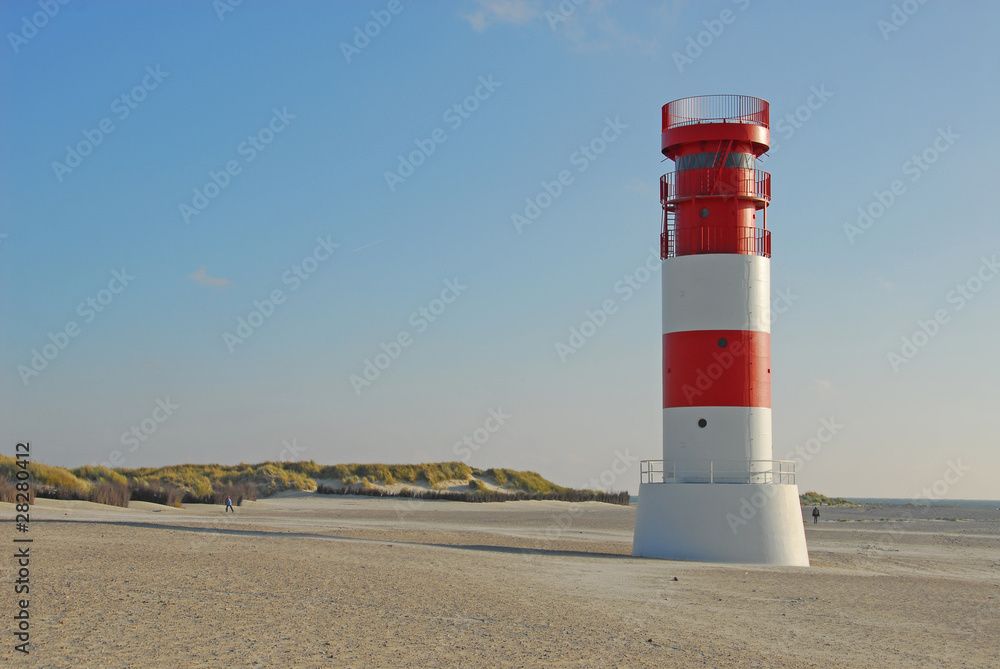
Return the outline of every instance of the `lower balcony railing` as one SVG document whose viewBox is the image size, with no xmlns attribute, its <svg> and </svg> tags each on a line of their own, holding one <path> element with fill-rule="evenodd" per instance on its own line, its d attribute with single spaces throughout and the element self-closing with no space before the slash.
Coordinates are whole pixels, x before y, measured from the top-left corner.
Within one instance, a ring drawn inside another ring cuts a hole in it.
<svg viewBox="0 0 1000 669">
<path fill-rule="evenodd" d="M 687 229 L 667 228 L 661 235 L 661 258 L 668 258 L 683 255 L 691 255 L 719 253 L 754 255 L 771 258 L 771 235 L 769 230 L 756 227 L 699 227 Z"/>
<path fill-rule="evenodd" d="M 696 483 L 719 484 L 733 483 L 742 484 L 795 484 L 795 465 L 793 461 L 775 460 L 717 460 L 683 461 L 643 460 L 640 464 L 641 483 Z"/>
</svg>

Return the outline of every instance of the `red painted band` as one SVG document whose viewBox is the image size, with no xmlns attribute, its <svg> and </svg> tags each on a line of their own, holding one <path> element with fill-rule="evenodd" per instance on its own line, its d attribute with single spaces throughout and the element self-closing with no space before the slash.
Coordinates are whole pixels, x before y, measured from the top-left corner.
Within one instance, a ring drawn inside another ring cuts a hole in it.
<svg viewBox="0 0 1000 669">
<path fill-rule="evenodd" d="M 734 406 L 771 408 L 770 361 L 770 334 L 757 331 L 725 330 L 705 330 L 663 334 L 663 408 L 698 406 Z"/>
</svg>

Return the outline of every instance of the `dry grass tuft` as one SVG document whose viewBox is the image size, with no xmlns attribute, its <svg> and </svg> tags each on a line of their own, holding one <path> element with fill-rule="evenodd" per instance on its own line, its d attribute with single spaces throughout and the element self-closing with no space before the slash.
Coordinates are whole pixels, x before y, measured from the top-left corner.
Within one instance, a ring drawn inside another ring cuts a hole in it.
<svg viewBox="0 0 1000 669">
<path fill-rule="evenodd" d="M 121 507 L 128 507 L 131 495 L 130 487 L 127 484 L 118 482 L 102 482 L 96 484 L 91 490 L 88 495 L 88 500 L 94 502 L 102 504 L 113 505 Z"/>
<path fill-rule="evenodd" d="M 35 496 L 34 487 L 29 485 L 26 491 L 18 491 L 16 487 L 16 481 L 4 478 L 0 478 L 0 502 L 15 503 L 19 502 L 17 495 L 21 492 L 22 494 L 26 492 L 28 496 L 28 504 L 34 504 Z"/>
</svg>

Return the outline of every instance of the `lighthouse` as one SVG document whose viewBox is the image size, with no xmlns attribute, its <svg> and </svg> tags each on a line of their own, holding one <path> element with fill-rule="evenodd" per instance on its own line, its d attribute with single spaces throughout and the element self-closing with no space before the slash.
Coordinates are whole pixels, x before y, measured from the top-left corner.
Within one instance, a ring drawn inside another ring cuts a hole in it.
<svg viewBox="0 0 1000 669">
<path fill-rule="evenodd" d="M 661 153 L 674 162 L 675 171 L 664 175 L 659 182 L 664 221 L 661 234 L 662 288 L 663 459 L 643 461 L 633 547 L 634 556 L 715 562 L 809 566 L 793 462 L 773 460 L 771 422 L 770 304 L 771 239 L 766 216 L 771 194 L 771 175 L 757 168 L 757 160 L 769 147 L 769 103 L 758 98 L 735 95 L 712 95 L 679 99 L 662 106 Z"/>
</svg>

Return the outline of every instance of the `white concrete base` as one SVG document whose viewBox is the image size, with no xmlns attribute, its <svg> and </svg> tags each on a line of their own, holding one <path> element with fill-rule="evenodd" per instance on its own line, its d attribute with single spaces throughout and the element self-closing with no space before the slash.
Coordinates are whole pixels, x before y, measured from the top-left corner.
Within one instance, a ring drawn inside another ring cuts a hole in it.
<svg viewBox="0 0 1000 669">
<path fill-rule="evenodd" d="M 645 483 L 640 485 L 632 556 L 725 563 L 809 566 L 809 562 L 797 485 L 783 484 L 723 484 Z"/>
</svg>

